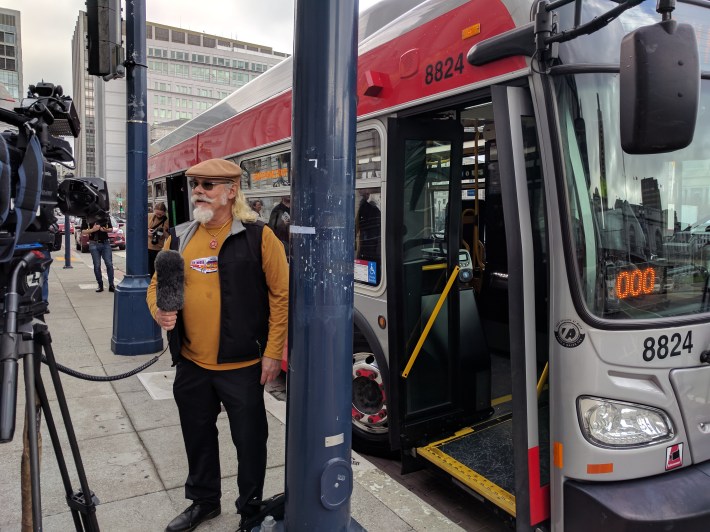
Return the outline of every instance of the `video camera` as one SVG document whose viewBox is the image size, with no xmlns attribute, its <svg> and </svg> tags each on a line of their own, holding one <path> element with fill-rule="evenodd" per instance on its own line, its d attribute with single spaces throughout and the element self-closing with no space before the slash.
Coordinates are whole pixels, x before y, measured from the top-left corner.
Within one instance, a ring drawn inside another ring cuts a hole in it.
<svg viewBox="0 0 710 532">
<path fill-rule="evenodd" d="M 0 310 L 4 307 L 4 298 L 14 266 L 28 252 L 42 252 L 53 245 L 54 237 L 50 229 L 56 222 L 54 211 L 57 206 L 64 214 L 92 218 L 106 217 L 109 207 L 109 195 L 104 180 L 97 178 L 67 178 L 58 186 L 56 163 L 74 170 L 74 160 L 70 143 L 61 137 L 79 137 L 80 122 L 71 97 L 64 95 L 62 87 L 42 82 L 29 86 L 27 97 L 12 111 L 0 108 L 0 121 L 15 127 L 16 131 L 5 131 L 0 134 Z M 37 289 L 23 295 L 21 303 L 36 302 Z M 47 268 L 49 259 L 33 266 L 35 273 Z"/>
</svg>

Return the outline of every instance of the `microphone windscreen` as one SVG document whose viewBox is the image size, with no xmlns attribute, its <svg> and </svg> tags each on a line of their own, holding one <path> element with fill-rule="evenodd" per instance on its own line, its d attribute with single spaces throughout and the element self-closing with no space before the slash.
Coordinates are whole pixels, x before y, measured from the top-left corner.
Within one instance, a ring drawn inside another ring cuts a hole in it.
<svg viewBox="0 0 710 532">
<path fill-rule="evenodd" d="M 157 278 L 156 294 L 157 304 L 158 308 L 165 311 L 176 311 L 182 309 L 184 304 L 184 260 L 178 251 L 170 250 L 161 250 L 156 257 L 154 265 Z"/>
</svg>

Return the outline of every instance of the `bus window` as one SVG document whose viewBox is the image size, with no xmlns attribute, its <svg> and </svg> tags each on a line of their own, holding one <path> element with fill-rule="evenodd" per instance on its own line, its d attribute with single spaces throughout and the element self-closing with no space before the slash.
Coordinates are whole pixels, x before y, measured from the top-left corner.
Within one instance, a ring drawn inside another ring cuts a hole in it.
<svg viewBox="0 0 710 532">
<path fill-rule="evenodd" d="M 374 286 L 379 284 L 382 278 L 381 245 L 381 188 L 377 186 L 366 188 L 357 188 L 355 196 L 355 254 L 354 277 L 355 282 Z M 357 186 L 361 186 L 364 180 L 379 180 L 381 176 L 381 140 L 378 131 L 374 129 L 370 129 L 357 132 L 356 149 L 356 169 L 355 174 Z"/>
<path fill-rule="evenodd" d="M 356 144 L 356 180 L 367 179 L 374 179 L 381 178 L 381 151 L 380 136 L 376 130 L 367 130 L 358 132 Z"/>
<path fill-rule="evenodd" d="M 581 74 L 557 79 L 557 98 L 562 112 L 560 121 L 568 196 L 569 230 L 578 276 L 578 288 L 590 312 L 600 318 L 617 320 L 689 315 L 707 312 L 706 299 L 710 267 L 710 189 L 707 180 L 710 163 L 707 140 L 710 136 L 710 122 L 702 117 L 706 112 L 701 108 L 693 142 L 682 150 L 660 154 L 630 155 L 622 152 L 618 135 L 618 74 Z M 704 84 L 700 91 L 706 99 L 710 89 Z"/>
<path fill-rule="evenodd" d="M 381 279 L 381 211 L 380 188 L 367 188 L 357 190 L 355 212 L 355 243 L 356 247 L 355 254 L 355 264 L 354 275 L 355 281 L 376 286 Z"/>
<path fill-rule="evenodd" d="M 291 152 L 283 152 L 276 154 L 271 154 L 242 161 L 241 166 L 243 171 L 241 187 L 243 191 L 256 190 L 265 190 L 275 187 L 290 186 L 291 180 Z M 264 206 L 268 209 L 268 205 Z"/>
</svg>

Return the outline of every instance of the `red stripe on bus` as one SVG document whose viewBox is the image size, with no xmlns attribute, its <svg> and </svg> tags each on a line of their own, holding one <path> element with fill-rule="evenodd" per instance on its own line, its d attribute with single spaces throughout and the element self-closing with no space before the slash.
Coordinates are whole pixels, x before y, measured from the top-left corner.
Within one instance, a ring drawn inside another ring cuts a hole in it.
<svg viewBox="0 0 710 532">
<path fill-rule="evenodd" d="M 535 525 L 550 518 L 550 485 L 540 486 L 540 467 L 539 446 L 528 449 L 529 493 L 530 491 L 530 524 Z"/>
<path fill-rule="evenodd" d="M 358 117 L 432 96 L 439 93 L 525 68 L 526 63 L 522 55 L 499 60 L 480 67 L 471 67 L 466 58 L 469 50 L 476 43 L 516 27 L 505 5 L 501 1 L 481 0 L 472 0 L 430 21 L 419 26 L 389 42 L 360 55 L 358 62 L 357 90 L 358 98 Z M 388 81 L 375 96 L 367 96 L 365 92 L 368 88 L 367 72 L 384 73 Z M 479 25 L 479 33 L 469 38 L 462 38 L 462 32 L 475 25 Z"/>
</svg>

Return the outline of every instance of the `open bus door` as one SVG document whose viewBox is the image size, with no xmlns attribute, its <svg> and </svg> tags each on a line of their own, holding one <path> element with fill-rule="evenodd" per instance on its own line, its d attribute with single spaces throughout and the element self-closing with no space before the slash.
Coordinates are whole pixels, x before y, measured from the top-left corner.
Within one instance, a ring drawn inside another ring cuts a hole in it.
<svg viewBox="0 0 710 532">
<path fill-rule="evenodd" d="M 423 459 L 448 473 L 457 483 L 515 518 L 517 530 L 528 530 L 549 518 L 549 409 L 544 379 L 548 350 L 547 275 L 545 205 L 540 153 L 531 99 L 526 88 L 493 86 L 490 98 L 433 115 L 389 120 L 387 275 L 390 331 L 390 437 L 402 450 L 403 472 Z M 470 248 L 461 230 L 471 197 L 479 195 L 486 208 L 475 207 L 484 263 L 471 282 L 456 272 L 470 267 Z M 473 174 L 479 185 L 471 185 L 471 160 L 476 161 Z M 437 316 L 429 323 L 438 303 L 442 304 Z"/>
<path fill-rule="evenodd" d="M 527 530 L 550 518 L 549 455 L 549 411 L 548 394 L 543 391 L 549 354 L 547 273 L 545 206 L 540 153 L 537 137 L 537 125 L 529 92 L 521 87 L 497 86 L 491 88 L 496 130 L 502 201 L 507 245 L 509 326 L 513 422 L 512 433 L 514 456 L 516 519 L 516 530 Z"/>
<path fill-rule="evenodd" d="M 475 313 L 474 293 L 465 277 L 471 269 L 470 252 L 460 245 L 461 188 L 463 129 L 459 119 L 450 115 L 429 115 L 419 118 L 390 119 L 388 127 L 389 151 L 387 226 L 388 301 L 390 360 L 390 404 L 397 405 L 388 413 L 395 418 L 390 424 L 391 447 L 406 451 L 490 414 L 490 367 L 484 343 L 472 342 L 473 338 L 482 334 L 479 323 L 460 323 L 461 309 Z M 402 463 L 406 470 L 406 453 Z"/>
</svg>

